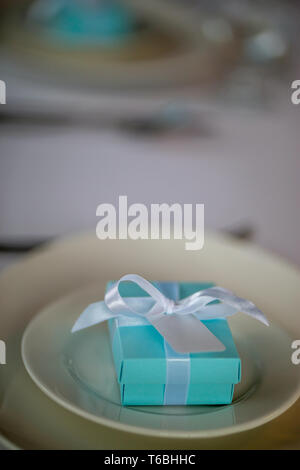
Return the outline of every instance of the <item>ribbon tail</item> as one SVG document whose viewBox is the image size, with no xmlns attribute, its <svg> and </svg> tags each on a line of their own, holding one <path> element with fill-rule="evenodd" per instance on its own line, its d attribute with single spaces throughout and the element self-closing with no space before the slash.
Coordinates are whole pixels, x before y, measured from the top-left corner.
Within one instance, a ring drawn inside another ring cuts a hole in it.
<svg viewBox="0 0 300 470">
<path fill-rule="evenodd" d="M 256 319 L 264 324 L 268 326 L 269 322 L 262 312 L 262 311 L 257 308 L 254 303 L 248 300 L 239 297 L 230 291 L 221 287 L 214 287 L 201 291 L 201 295 L 207 295 L 212 297 L 223 302 L 231 307 L 235 308 L 236 310 L 244 313 Z"/>
<path fill-rule="evenodd" d="M 198 311 L 193 315 L 201 321 L 204 320 L 224 318 L 226 318 L 235 314 L 238 312 L 238 309 L 227 304 L 223 303 L 220 303 L 216 304 L 209 304 L 201 308 L 200 311 Z"/>
<path fill-rule="evenodd" d="M 83 312 L 79 317 L 73 326 L 71 331 L 73 333 L 105 321 L 118 316 L 110 311 L 107 307 L 104 301 L 100 301 L 102 302 L 97 302 L 89 305 Z"/>
</svg>

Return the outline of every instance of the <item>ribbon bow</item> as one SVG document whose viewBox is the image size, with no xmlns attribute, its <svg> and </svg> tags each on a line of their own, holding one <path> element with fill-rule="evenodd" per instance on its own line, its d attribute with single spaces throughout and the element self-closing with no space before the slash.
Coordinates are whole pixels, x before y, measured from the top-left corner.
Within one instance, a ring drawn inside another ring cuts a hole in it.
<svg viewBox="0 0 300 470">
<path fill-rule="evenodd" d="M 113 318 L 118 320 L 120 326 L 125 326 L 147 324 L 152 324 L 164 338 L 177 352 L 186 353 L 205 351 L 220 351 L 225 349 L 224 345 L 210 331 L 201 321 L 204 320 L 228 317 L 240 311 L 269 326 L 269 324 L 263 313 L 250 301 L 237 296 L 228 290 L 221 287 L 213 287 L 199 291 L 181 300 L 170 299 L 152 284 L 141 276 L 133 274 L 129 274 L 122 277 L 107 291 L 104 301 L 92 304 L 81 314 L 72 328 L 72 333 Z M 131 281 L 143 289 L 150 296 L 146 297 L 131 297 L 123 298 L 119 291 L 120 282 Z M 217 299 L 223 303 L 210 304 Z M 170 283 L 174 286 L 178 286 L 178 283 Z"/>
</svg>

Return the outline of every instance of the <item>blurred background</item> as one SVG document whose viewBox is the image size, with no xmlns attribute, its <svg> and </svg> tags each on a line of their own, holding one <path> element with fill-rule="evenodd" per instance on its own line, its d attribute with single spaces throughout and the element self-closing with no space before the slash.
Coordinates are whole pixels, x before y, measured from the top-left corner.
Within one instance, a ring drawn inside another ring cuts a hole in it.
<svg viewBox="0 0 300 470">
<path fill-rule="evenodd" d="M 300 78 L 300 6 L 298 1 L 279 0 L 0 0 L 0 79 L 7 83 L 7 103 L 0 106 L 0 269 L 41 243 L 57 236 L 96 229 L 96 206 L 104 202 L 117 204 L 119 195 L 128 195 L 128 203 L 205 203 L 205 228 L 221 231 L 246 241 L 250 240 L 300 265 L 299 107 L 291 104 L 291 82 Z"/>
</svg>

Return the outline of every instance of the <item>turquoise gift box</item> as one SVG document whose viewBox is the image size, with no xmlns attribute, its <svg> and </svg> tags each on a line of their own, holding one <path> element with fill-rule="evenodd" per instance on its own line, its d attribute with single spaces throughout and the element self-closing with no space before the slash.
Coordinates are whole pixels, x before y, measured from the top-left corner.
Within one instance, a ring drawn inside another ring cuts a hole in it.
<svg viewBox="0 0 300 470">
<path fill-rule="evenodd" d="M 184 354 L 180 354 L 172 350 L 173 357 L 177 358 L 175 367 L 179 369 L 178 374 L 172 374 L 172 379 L 168 381 L 167 374 L 166 342 L 157 330 L 150 324 L 130 325 L 123 326 L 115 319 L 109 320 L 109 328 L 115 369 L 120 388 L 121 401 L 123 405 L 212 405 L 231 404 L 235 385 L 241 378 L 241 362 L 227 321 L 224 317 L 208 320 L 203 320 L 204 325 L 225 345 L 225 350 L 220 352 L 208 352 Z M 179 299 L 184 298 L 198 291 L 214 286 L 213 283 L 185 283 L 179 283 Z M 120 292 L 123 297 L 144 297 L 149 295 L 136 284 L 124 283 L 120 287 Z M 166 294 L 172 282 L 152 282 L 155 286 Z M 188 374 L 179 372 L 184 361 L 188 361 Z M 113 280 L 107 284 L 107 290 L 112 286 Z M 181 378 L 177 384 L 176 376 Z M 166 402 L 166 393 L 169 397 Z M 167 348 L 172 348 L 167 344 Z"/>
</svg>

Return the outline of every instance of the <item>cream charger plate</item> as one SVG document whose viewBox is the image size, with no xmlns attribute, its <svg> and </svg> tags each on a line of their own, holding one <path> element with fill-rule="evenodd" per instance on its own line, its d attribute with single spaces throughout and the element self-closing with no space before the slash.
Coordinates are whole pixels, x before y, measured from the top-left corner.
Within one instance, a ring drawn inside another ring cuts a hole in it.
<svg viewBox="0 0 300 470">
<path fill-rule="evenodd" d="M 291 346 L 292 340 L 285 332 L 273 325 L 267 328 L 245 315 L 234 316 L 230 321 L 232 330 L 242 359 L 242 381 L 236 388 L 232 405 L 218 406 L 138 406 L 124 407 L 120 405 L 119 389 L 114 370 L 107 325 L 100 325 L 72 334 L 71 329 L 77 318 L 87 305 L 103 297 L 104 286 L 100 283 L 91 288 L 70 296 L 49 306 L 33 319 L 25 331 L 22 343 L 22 357 L 27 371 L 38 387 L 59 404 L 85 418 L 101 424 L 126 431 L 153 436 L 188 438 L 212 437 L 246 430 L 257 426 L 276 417 L 294 403 L 300 394 L 300 377 L 296 374 L 291 359 Z"/>
<path fill-rule="evenodd" d="M 279 360 L 278 367 L 282 371 L 282 360 L 286 363 L 288 372 L 283 371 L 280 383 L 276 382 L 269 397 L 269 402 L 281 395 L 286 406 L 297 397 L 289 388 L 292 380 L 294 387 L 299 378 L 300 366 L 292 366 L 290 362 L 291 349 L 288 341 L 300 338 L 299 304 L 300 300 L 300 274 L 298 269 L 254 246 L 219 236 L 207 234 L 204 249 L 197 253 L 185 251 L 183 241 L 98 241 L 93 233 L 65 239 L 38 250 L 15 265 L 5 270 L 0 277 L 0 336 L 7 344 L 7 364 L 0 367 L 0 429 L 2 445 L 10 448 L 59 449 L 135 449 L 139 448 L 156 449 L 269 449 L 273 448 L 300 449 L 300 400 L 275 419 L 251 430 L 217 437 L 194 438 L 187 431 L 185 439 L 165 435 L 147 436 L 141 433 L 129 432 L 90 421 L 60 406 L 39 389 L 30 378 L 23 365 L 21 358 L 21 338 L 30 320 L 41 310 L 48 311 L 57 307 L 57 299 L 77 290 L 78 294 L 70 296 L 63 301 L 68 307 L 61 320 L 69 323 L 68 315 L 72 315 L 81 308 L 76 297 L 83 302 L 95 295 L 101 298 L 106 280 L 117 278 L 127 272 L 136 272 L 150 279 L 197 280 L 212 279 L 217 283 L 237 292 L 243 297 L 250 298 L 263 310 L 271 323 L 271 329 L 264 327 L 258 331 L 253 320 L 249 324 L 248 337 L 244 341 L 243 316 L 237 316 L 231 325 L 236 335 L 239 329 L 243 337 L 242 343 L 238 333 L 237 342 L 242 355 L 249 350 L 253 340 L 253 333 L 257 330 L 256 341 L 262 343 L 266 334 L 273 338 L 283 355 L 279 357 L 273 345 L 268 342 L 264 349 L 270 348 L 275 353 L 270 368 L 264 372 L 276 374 L 274 363 Z M 252 345 L 251 368 L 243 371 L 246 380 L 258 384 L 248 400 L 258 400 L 263 368 L 255 362 L 256 353 Z M 92 335 L 106 334 L 96 327 L 88 331 Z M 81 289 L 96 283 L 99 287 L 99 292 L 93 292 L 94 287 L 87 287 L 86 291 Z M 65 375 L 64 353 L 61 355 Z M 72 357 L 76 364 L 80 365 L 77 357 Z M 72 309 L 69 301 L 76 300 Z M 83 380 L 91 380 L 90 376 L 84 376 Z M 84 341 L 84 337 L 78 335 L 78 340 Z M 285 383 L 287 374 L 290 379 Z"/>
</svg>

